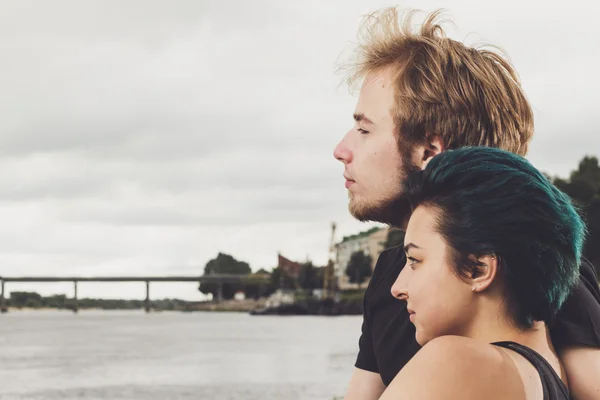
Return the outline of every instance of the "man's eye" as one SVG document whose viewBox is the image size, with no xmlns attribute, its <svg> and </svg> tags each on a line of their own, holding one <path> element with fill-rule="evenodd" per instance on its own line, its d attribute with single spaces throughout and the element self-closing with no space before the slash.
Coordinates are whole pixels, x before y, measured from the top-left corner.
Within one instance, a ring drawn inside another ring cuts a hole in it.
<svg viewBox="0 0 600 400">
<path fill-rule="evenodd" d="M 361 128 L 358 128 L 357 131 L 362 134 L 366 134 L 369 133 L 369 132 Z"/>
</svg>

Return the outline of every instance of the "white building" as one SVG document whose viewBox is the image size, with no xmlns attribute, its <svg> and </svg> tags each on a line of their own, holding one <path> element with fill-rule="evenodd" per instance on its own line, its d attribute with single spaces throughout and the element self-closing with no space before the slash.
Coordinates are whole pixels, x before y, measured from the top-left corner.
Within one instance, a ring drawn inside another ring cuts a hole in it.
<svg viewBox="0 0 600 400">
<path fill-rule="evenodd" d="M 377 259 L 385 247 L 389 228 L 386 227 L 382 228 L 376 227 L 352 236 L 345 237 L 335 247 L 336 251 L 335 272 L 339 288 L 343 290 L 348 289 L 357 288 L 358 286 L 349 282 L 349 278 L 346 274 L 346 268 L 353 253 L 361 251 L 370 256 L 372 260 L 371 269 L 374 270 Z M 368 280 L 361 285 L 365 287 L 368 282 Z"/>
</svg>

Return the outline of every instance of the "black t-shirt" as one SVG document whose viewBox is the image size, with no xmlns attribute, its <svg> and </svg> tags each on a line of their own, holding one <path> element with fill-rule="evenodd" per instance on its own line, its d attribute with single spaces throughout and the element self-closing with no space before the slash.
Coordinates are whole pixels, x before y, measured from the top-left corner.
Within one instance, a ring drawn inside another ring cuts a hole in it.
<svg viewBox="0 0 600 400">
<path fill-rule="evenodd" d="M 385 385 L 389 385 L 400 370 L 416 353 L 420 348 L 415 339 L 415 329 L 406 310 L 406 302 L 394 298 L 391 293 L 392 286 L 406 262 L 405 254 L 401 246 L 386 249 L 379 257 L 371 280 L 365 293 L 362 332 L 359 341 L 359 351 L 355 365 L 358 368 L 369 371 L 379 373 Z M 582 260 L 580 279 L 562 308 L 550 330 L 553 343 L 557 350 L 570 345 L 582 345 L 600 347 L 600 291 L 594 269 L 589 261 Z"/>
</svg>

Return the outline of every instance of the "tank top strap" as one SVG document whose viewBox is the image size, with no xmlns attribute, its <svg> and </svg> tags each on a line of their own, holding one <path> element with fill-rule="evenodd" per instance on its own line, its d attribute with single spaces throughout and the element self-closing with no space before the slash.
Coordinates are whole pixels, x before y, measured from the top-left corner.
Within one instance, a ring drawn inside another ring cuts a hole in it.
<svg viewBox="0 0 600 400">
<path fill-rule="evenodd" d="M 571 400 L 568 388 L 560 378 L 556 372 L 543 356 L 542 357 L 539 353 L 528 347 L 512 341 L 493 342 L 490 344 L 500 347 L 506 348 L 519 354 L 529 361 L 536 369 L 541 379 L 543 390 L 544 400 Z"/>
</svg>

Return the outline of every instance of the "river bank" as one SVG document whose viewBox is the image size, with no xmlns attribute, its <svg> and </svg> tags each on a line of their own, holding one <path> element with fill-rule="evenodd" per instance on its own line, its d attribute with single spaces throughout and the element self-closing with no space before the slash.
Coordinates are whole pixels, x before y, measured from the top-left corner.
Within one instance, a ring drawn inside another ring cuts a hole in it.
<svg viewBox="0 0 600 400">
<path fill-rule="evenodd" d="M 185 311 L 189 312 L 198 311 L 231 312 L 248 312 L 265 307 L 267 300 L 266 298 L 259 298 L 261 299 L 231 300 L 226 300 L 218 303 L 214 302 L 206 302 L 189 304 L 176 311 Z"/>
<path fill-rule="evenodd" d="M 278 301 L 274 301 L 273 295 L 269 298 L 230 300 L 225 300 L 220 302 L 208 301 L 186 301 L 175 299 L 167 299 L 151 301 L 150 306 L 152 312 L 164 312 L 168 311 L 183 312 L 232 312 L 268 314 L 337 315 L 357 315 L 362 314 L 362 308 L 364 291 L 340 291 L 338 301 L 326 300 L 321 300 L 302 292 L 298 292 L 281 297 Z M 130 300 L 81 299 L 77 305 L 78 311 L 129 310 L 143 310 L 146 305 L 144 301 Z M 74 301 L 65 298 L 58 302 L 49 301 L 45 298 L 40 297 L 30 301 L 21 301 L 19 306 L 9 305 L 7 311 L 9 312 L 60 311 L 73 312 Z M 282 305 L 286 307 L 281 314 L 277 308 Z"/>
<path fill-rule="evenodd" d="M 230 312 L 281 315 L 362 315 L 362 302 L 343 300 L 338 303 L 318 301 L 319 300 L 305 301 L 299 301 L 293 304 L 283 306 L 281 311 L 278 307 L 272 308 L 267 308 L 267 299 L 262 298 L 256 300 L 252 299 L 244 300 L 227 300 L 219 303 L 213 302 L 204 302 L 190 303 L 176 307 L 166 309 L 160 308 L 151 308 L 150 313 L 174 312 L 178 313 L 185 312 Z M 73 309 L 67 308 L 37 307 L 8 307 L 7 312 L 9 313 L 54 312 L 59 311 L 69 313 L 73 313 Z M 102 311 L 127 311 L 138 310 L 143 311 L 143 308 L 114 308 L 80 307 L 77 312 L 82 312 L 91 311 L 95 312 Z"/>
<path fill-rule="evenodd" d="M 229 300 L 218 303 L 214 302 L 191 302 L 170 308 L 163 308 L 157 307 L 151 308 L 151 312 L 186 312 L 203 311 L 226 312 L 248 312 L 265 307 L 266 299 L 250 300 Z M 38 307 L 11 307 L 7 307 L 7 312 L 11 313 L 16 312 L 57 312 L 55 311 L 73 312 L 71 308 Z M 125 308 L 79 307 L 78 311 L 102 311 L 125 310 L 133 310 L 129 307 Z M 144 308 L 138 308 L 141 310 Z"/>
</svg>

